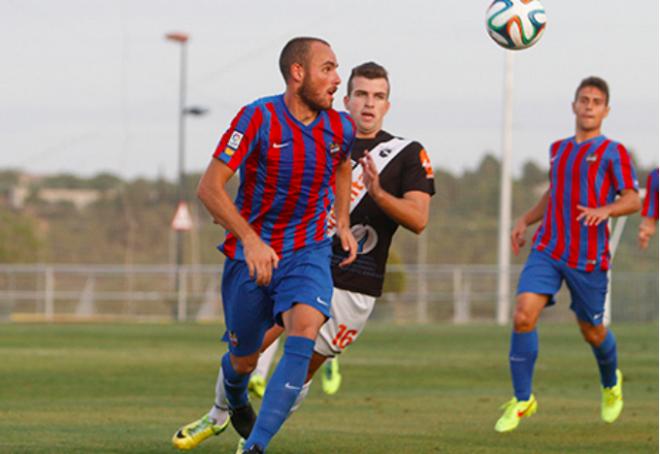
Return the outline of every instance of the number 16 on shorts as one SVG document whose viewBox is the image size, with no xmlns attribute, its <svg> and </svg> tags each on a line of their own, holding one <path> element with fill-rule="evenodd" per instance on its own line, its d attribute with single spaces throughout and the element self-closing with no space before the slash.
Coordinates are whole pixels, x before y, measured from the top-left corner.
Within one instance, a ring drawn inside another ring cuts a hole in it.
<svg viewBox="0 0 660 454">
<path fill-rule="evenodd" d="M 344 349 L 353 342 L 354 338 L 358 330 L 350 329 L 344 324 L 338 324 L 338 331 L 336 335 L 332 340 L 332 344 L 340 349 Z"/>
</svg>

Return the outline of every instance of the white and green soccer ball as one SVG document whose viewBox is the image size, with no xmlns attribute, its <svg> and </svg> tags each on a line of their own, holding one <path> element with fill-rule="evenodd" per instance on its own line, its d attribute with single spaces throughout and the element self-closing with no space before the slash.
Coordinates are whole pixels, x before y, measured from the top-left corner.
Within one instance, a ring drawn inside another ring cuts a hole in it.
<svg viewBox="0 0 660 454">
<path fill-rule="evenodd" d="M 546 25 L 546 16 L 544 7 L 539 0 L 494 0 L 490 5 L 486 14 L 486 27 L 489 35 L 498 45 L 511 50 L 521 50 L 532 46 L 539 40 L 543 33 Z"/>
</svg>

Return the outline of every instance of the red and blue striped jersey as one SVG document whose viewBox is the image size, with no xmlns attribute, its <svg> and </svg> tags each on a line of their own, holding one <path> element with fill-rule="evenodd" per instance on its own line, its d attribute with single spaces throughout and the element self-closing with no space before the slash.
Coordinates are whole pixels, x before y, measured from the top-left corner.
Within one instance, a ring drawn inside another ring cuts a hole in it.
<svg viewBox="0 0 660 454">
<path fill-rule="evenodd" d="M 550 148 L 550 195 L 543 221 L 535 234 L 532 247 L 540 251 L 545 251 L 553 258 L 566 263 L 569 267 L 585 271 L 592 271 L 597 268 L 608 270 L 610 261 L 608 223 L 604 222 L 597 226 L 587 226 L 576 220 L 579 214 L 578 205 L 589 207 L 599 207 L 612 203 L 618 193 L 626 189 L 638 190 L 638 182 L 631 158 L 624 146 L 601 135 L 578 144 L 574 137 L 554 142 Z"/>
<path fill-rule="evenodd" d="M 645 217 L 658 219 L 658 204 L 659 200 L 658 189 L 658 167 L 649 174 L 647 179 L 646 190 L 646 194 L 642 210 L 642 216 Z"/>
<path fill-rule="evenodd" d="M 213 155 L 235 171 L 240 168 L 240 182 L 235 201 L 238 210 L 265 243 L 271 246 L 280 257 L 284 257 L 296 250 L 328 240 L 326 232 L 328 213 L 334 202 L 335 171 L 339 163 L 348 158 L 355 138 L 355 125 L 348 114 L 330 110 L 320 111 L 315 120 L 308 125 L 304 125 L 291 114 L 285 104 L 283 95 L 260 99 L 242 108 L 222 137 Z M 231 232 L 227 232 L 225 242 L 218 247 L 228 258 L 244 260 L 242 244 Z"/>
</svg>

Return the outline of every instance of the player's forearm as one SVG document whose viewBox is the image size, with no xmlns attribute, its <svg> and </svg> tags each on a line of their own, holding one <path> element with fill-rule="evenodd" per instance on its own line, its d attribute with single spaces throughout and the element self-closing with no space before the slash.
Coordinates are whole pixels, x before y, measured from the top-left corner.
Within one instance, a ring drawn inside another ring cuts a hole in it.
<svg viewBox="0 0 660 454">
<path fill-rule="evenodd" d="M 395 197 L 384 190 L 383 189 L 372 197 L 381 210 L 393 220 L 400 225 L 417 234 L 421 234 L 428 222 L 428 204 L 421 201 Z M 422 195 L 430 198 L 426 193 Z"/>
<path fill-rule="evenodd" d="M 613 203 L 606 205 L 608 209 L 610 217 L 615 217 L 628 215 L 636 212 L 641 209 L 641 201 L 637 192 L 631 189 L 627 189 L 622 192 L 620 197 L 616 199 Z"/>
<path fill-rule="evenodd" d="M 544 193 L 538 202 L 529 210 L 521 217 L 527 226 L 532 225 L 542 220 L 545 213 L 547 207 L 550 194 L 550 188 L 544 192 Z"/>
<path fill-rule="evenodd" d="M 346 228 L 350 227 L 350 202 L 352 169 L 350 159 L 348 159 L 338 165 L 336 176 L 336 188 L 334 210 L 338 228 Z"/>
</svg>

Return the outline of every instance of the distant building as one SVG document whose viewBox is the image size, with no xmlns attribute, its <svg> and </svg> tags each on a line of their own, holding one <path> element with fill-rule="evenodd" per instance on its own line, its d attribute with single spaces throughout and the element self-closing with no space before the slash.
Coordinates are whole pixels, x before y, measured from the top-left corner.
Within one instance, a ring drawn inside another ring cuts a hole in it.
<svg viewBox="0 0 660 454">
<path fill-rule="evenodd" d="M 44 188 L 39 190 L 37 196 L 39 199 L 49 203 L 70 202 L 79 210 L 81 210 L 100 199 L 102 195 L 101 195 L 100 191 L 89 189 L 72 189 L 50 188 Z"/>
</svg>

